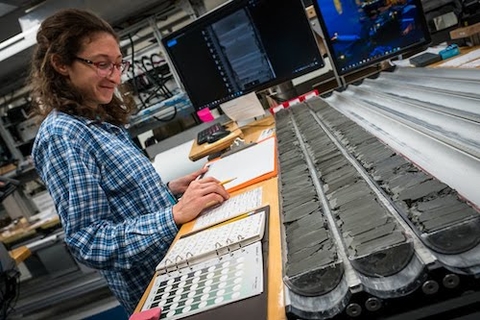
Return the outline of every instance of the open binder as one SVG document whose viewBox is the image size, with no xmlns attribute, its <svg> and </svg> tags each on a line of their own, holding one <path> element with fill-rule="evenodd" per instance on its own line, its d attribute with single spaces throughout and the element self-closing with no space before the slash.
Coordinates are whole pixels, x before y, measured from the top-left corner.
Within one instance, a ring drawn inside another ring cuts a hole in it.
<svg viewBox="0 0 480 320">
<path fill-rule="evenodd" d="M 219 257 L 232 252 L 262 239 L 265 229 L 265 223 L 266 217 L 269 213 L 269 206 L 265 206 L 234 219 L 220 224 L 214 227 L 185 235 L 176 241 L 164 258 L 157 266 L 156 270 L 163 274 L 184 269 L 208 260 L 215 256 Z"/>
<path fill-rule="evenodd" d="M 162 313 L 160 319 L 168 319 L 173 320 L 183 318 L 200 320 L 221 319 L 244 320 L 244 319 L 263 320 L 267 318 L 267 295 L 264 289 L 266 285 L 265 281 L 268 273 L 266 260 L 268 253 L 263 242 L 257 241 L 220 258 L 212 258 L 202 263 L 193 265 L 189 268 L 158 275 L 155 279 L 150 293 L 143 306 L 142 311 L 158 307 L 162 308 Z"/>
</svg>

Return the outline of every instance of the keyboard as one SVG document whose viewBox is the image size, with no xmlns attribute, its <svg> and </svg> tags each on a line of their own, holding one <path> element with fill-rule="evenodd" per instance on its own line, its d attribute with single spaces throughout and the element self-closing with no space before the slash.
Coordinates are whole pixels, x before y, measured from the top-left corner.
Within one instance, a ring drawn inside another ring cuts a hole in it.
<svg viewBox="0 0 480 320">
<path fill-rule="evenodd" d="M 200 145 L 205 143 L 209 140 L 209 136 L 213 136 L 214 134 L 222 132 L 229 132 L 219 123 L 215 123 L 197 133 L 197 144 Z"/>
</svg>

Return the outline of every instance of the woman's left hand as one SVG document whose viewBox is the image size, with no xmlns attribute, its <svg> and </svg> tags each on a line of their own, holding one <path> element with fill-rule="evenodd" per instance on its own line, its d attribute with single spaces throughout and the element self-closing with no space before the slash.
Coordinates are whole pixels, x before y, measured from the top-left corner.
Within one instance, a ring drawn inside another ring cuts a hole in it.
<svg viewBox="0 0 480 320">
<path fill-rule="evenodd" d="M 204 167 L 190 174 L 180 178 L 172 180 L 168 183 L 168 186 L 172 193 L 176 195 L 183 194 L 186 190 L 192 181 L 194 181 L 199 176 L 207 172 L 208 168 Z"/>
</svg>

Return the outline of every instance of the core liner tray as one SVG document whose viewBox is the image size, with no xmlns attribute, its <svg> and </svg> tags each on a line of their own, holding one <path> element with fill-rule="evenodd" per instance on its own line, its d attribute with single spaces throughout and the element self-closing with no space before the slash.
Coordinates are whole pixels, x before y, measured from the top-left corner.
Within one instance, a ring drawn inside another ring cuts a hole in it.
<svg viewBox="0 0 480 320">
<path fill-rule="evenodd" d="M 320 319 L 365 317 L 369 319 L 396 313 L 399 306 L 408 299 L 410 308 L 420 307 L 435 300 L 423 299 L 426 294 L 440 301 L 459 294 L 459 288 L 472 286 L 472 282 L 478 274 L 478 265 L 464 265 L 463 259 L 476 254 L 480 240 L 479 213 L 458 195 L 456 191 L 416 166 L 320 98 L 314 99 L 275 113 L 280 173 L 280 202 L 282 215 L 284 278 L 287 314 L 292 319 Z M 434 258 L 432 262 L 424 258 L 425 252 Z"/>
</svg>

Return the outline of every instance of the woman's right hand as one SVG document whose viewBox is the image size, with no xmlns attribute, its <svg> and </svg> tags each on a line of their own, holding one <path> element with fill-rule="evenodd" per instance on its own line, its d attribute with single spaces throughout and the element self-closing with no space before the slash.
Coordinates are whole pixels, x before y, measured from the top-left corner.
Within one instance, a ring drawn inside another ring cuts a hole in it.
<svg viewBox="0 0 480 320">
<path fill-rule="evenodd" d="M 173 205 L 173 217 L 177 225 L 180 225 L 195 219 L 204 209 L 213 205 L 220 204 L 229 198 L 229 194 L 217 179 L 210 177 L 192 181 L 177 204 Z"/>
</svg>

